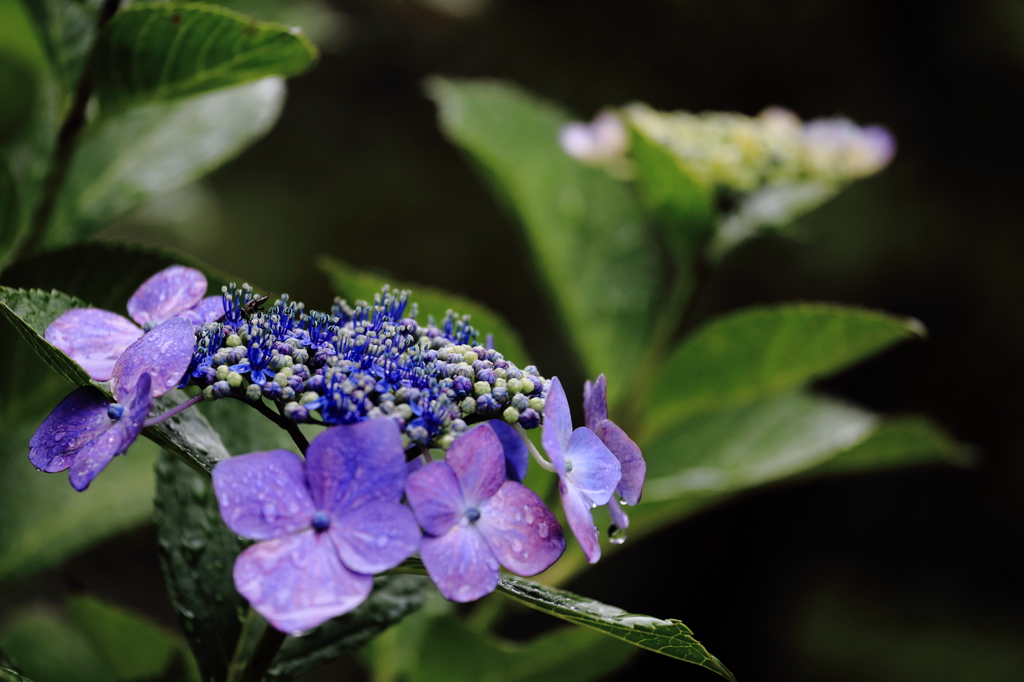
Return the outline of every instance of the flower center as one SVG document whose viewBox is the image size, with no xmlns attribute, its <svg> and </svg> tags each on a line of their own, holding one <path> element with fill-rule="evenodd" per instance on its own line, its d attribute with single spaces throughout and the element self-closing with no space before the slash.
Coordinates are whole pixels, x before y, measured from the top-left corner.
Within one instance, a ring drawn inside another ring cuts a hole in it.
<svg viewBox="0 0 1024 682">
<path fill-rule="evenodd" d="M 320 511 L 313 516 L 311 524 L 314 529 L 319 532 L 327 530 L 330 526 L 331 521 L 329 516 L 326 512 Z"/>
<path fill-rule="evenodd" d="M 570 473 L 573 469 L 573 466 L 571 460 L 565 458 L 564 463 L 564 469 L 566 473 Z"/>
<path fill-rule="evenodd" d="M 110 419 L 115 421 L 119 420 L 122 416 L 124 411 L 124 406 L 120 404 L 116 403 L 111 403 L 108 407 L 107 414 Z"/>
<path fill-rule="evenodd" d="M 478 521 L 481 516 L 481 512 L 476 507 L 470 507 L 466 512 L 466 517 L 470 522 L 474 522 Z"/>
</svg>

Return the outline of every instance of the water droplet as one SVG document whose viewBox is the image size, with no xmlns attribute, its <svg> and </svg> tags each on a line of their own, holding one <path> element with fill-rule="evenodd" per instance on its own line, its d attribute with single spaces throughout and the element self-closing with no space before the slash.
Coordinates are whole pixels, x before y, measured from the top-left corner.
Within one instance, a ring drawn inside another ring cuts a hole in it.
<svg viewBox="0 0 1024 682">
<path fill-rule="evenodd" d="M 62 432 L 57 432 L 53 437 L 54 441 L 60 441 L 64 438 L 64 433 Z"/>
<path fill-rule="evenodd" d="M 533 524 L 535 518 L 532 509 L 528 506 L 524 506 L 523 510 L 525 514 L 526 524 Z"/>
<path fill-rule="evenodd" d="M 511 547 L 514 553 L 519 553 L 523 551 L 523 545 L 519 540 L 513 539 L 512 544 L 511 542 Z"/>
<path fill-rule="evenodd" d="M 626 529 L 617 527 L 614 524 L 609 527 L 609 542 L 618 545 L 623 544 L 627 538 Z"/>
</svg>

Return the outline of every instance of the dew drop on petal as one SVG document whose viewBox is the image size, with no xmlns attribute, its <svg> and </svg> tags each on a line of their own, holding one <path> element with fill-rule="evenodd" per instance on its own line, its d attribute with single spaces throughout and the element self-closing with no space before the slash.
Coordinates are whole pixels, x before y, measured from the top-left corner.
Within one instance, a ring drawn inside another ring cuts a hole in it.
<svg viewBox="0 0 1024 682">
<path fill-rule="evenodd" d="M 532 510 L 529 505 L 522 507 L 525 514 L 525 519 L 527 524 L 533 524 L 535 518 Z"/>
<path fill-rule="evenodd" d="M 384 548 L 388 543 L 390 539 L 386 536 L 383 535 L 376 538 L 376 546 L 379 548 Z"/>
<path fill-rule="evenodd" d="M 549 528 L 547 523 L 542 522 L 538 526 L 538 536 L 543 539 L 547 538 L 549 534 Z"/>
<path fill-rule="evenodd" d="M 523 545 L 518 539 L 513 539 L 511 543 L 511 547 L 514 552 L 518 554 L 523 551 Z"/>
</svg>

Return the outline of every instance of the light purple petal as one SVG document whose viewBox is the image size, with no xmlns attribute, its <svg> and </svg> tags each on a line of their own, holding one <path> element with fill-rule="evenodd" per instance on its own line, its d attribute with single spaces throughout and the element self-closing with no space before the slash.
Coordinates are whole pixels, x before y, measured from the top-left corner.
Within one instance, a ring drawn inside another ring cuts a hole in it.
<svg viewBox="0 0 1024 682">
<path fill-rule="evenodd" d="M 290 534 L 310 527 L 315 510 L 306 482 L 303 462 L 297 455 L 284 449 L 243 455 L 219 462 L 213 472 L 213 484 L 222 517 L 226 525 L 236 534 L 256 540 L 264 540 Z"/>
<path fill-rule="evenodd" d="M 555 517 L 536 493 L 517 482 L 507 480 L 495 495 L 480 508 L 481 515 L 476 525 L 501 564 L 512 572 L 525 576 L 536 575 L 551 566 L 561 555 L 565 547 L 563 532 Z"/>
<path fill-rule="evenodd" d="M 598 531 L 594 525 L 592 513 L 592 502 L 577 488 L 560 477 L 559 484 L 559 491 L 567 521 L 585 554 L 589 563 L 593 564 L 599 560 L 601 552 L 598 540 Z"/>
<path fill-rule="evenodd" d="M 451 601 L 466 602 L 478 599 L 490 593 L 496 588 L 499 576 L 499 563 L 484 539 L 475 527 L 464 520 L 440 537 L 424 537 L 421 544 L 420 555 L 429 575 L 443 596 Z"/>
<path fill-rule="evenodd" d="M 563 473 L 563 466 L 564 452 L 568 446 L 572 430 L 571 416 L 567 400 L 563 389 L 557 377 L 552 377 L 543 413 L 542 444 L 548 457 L 555 466 L 559 474 Z"/>
<path fill-rule="evenodd" d="M 609 531 L 610 534 L 616 530 L 624 530 L 628 528 L 629 524 L 629 519 L 622 506 L 617 499 L 613 498 L 609 502 L 607 506 L 611 519 L 612 527 Z"/>
<path fill-rule="evenodd" d="M 111 380 L 113 393 L 119 402 L 124 402 L 124 396 L 130 393 L 141 373 L 149 373 L 152 379 L 152 391 L 154 397 L 162 395 L 178 385 L 182 376 L 189 367 L 195 346 L 195 336 L 192 323 L 182 318 L 174 318 L 162 324 L 128 347 L 115 365 Z"/>
<path fill-rule="evenodd" d="M 584 493 L 593 503 L 599 505 L 606 504 L 614 491 L 621 477 L 621 466 L 618 460 L 602 442 L 595 433 L 586 428 L 579 428 L 574 431 L 570 439 L 569 446 L 565 453 L 565 467 L 567 471 L 565 478 Z"/>
<path fill-rule="evenodd" d="M 328 532 L 335 545 L 342 562 L 351 570 L 358 573 L 375 574 L 394 568 L 418 549 L 421 536 L 420 529 L 408 508 L 396 502 L 372 502 L 333 519 Z"/>
<path fill-rule="evenodd" d="M 129 395 L 121 418 L 112 423 L 111 427 L 80 448 L 72 458 L 69 477 L 72 487 L 79 491 L 85 490 L 94 478 L 111 461 L 113 457 L 122 453 L 137 439 L 152 402 L 149 374 L 143 374 L 136 383 L 134 393 Z"/>
<path fill-rule="evenodd" d="M 332 427 L 319 434 L 312 442 L 306 454 L 306 471 L 311 493 L 317 509 L 339 514 L 374 501 L 400 502 L 403 493 L 407 470 L 398 426 L 391 419 L 374 419 L 368 421 Z"/>
<path fill-rule="evenodd" d="M 477 507 L 494 495 L 505 481 L 505 467 L 504 454 L 501 442 L 488 424 L 480 424 L 471 428 L 464 434 L 457 438 L 446 454 L 445 460 L 457 477 L 465 504 L 469 507 Z"/>
<path fill-rule="evenodd" d="M 180 316 L 188 320 L 198 327 L 210 322 L 217 321 L 225 315 L 223 297 L 219 295 L 204 298 L 193 308 L 181 312 Z"/>
<path fill-rule="evenodd" d="M 640 449 L 621 428 L 609 420 L 605 419 L 598 423 L 595 433 L 619 461 L 621 469 L 621 478 L 616 488 L 616 492 L 630 505 L 636 505 L 640 500 L 646 473 L 646 465 Z"/>
<path fill-rule="evenodd" d="M 98 389 L 86 385 L 75 390 L 61 401 L 41 424 L 29 442 L 29 459 L 37 469 L 50 473 L 62 471 L 70 467 L 72 459 L 79 449 L 99 436 L 114 424 L 106 414 L 110 403 Z"/>
<path fill-rule="evenodd" d="M 586 427 L 596 431 L 596 425 L 601 421 L 607 419 L 606 378 L 602 373 L 593 384 L 589 381 L 586 382 L 584 388 L 584 401 L 585 423 Z"/>
<path fill-rule="evenodd" d="M 142 327 L 158 325 L 199 304 L 207 288 L 207 281 L 204 275 L 196 269 L 179 265 L 175 265 L 158 272 L 143 283 L 129 299 L 127 306 L 130 317 Z"/>
<path fill-rule="evenodd" d="M 511 426 L 502 420 L 489 420 L 486 424 L 492 429 L 500 441 L 503 449 L 505 461 L 505 479 L 521 482 L 527 474 L 530 455 L 526 445 L 519 433 Z"/>
<path fill-rule="evenodd" d="M 466 507 L 457 478 L 449 465 L 445 462 L 433 462 L 409 475 L 405 485 L 406 496 L 416 519 L 426 532 L 435 536 L 443 535 L 464 516 Z"/>
<path fill-rule="evenodd" d="M 236 560 L 233 573 L 235 585 L 239 593 L 248 600 L 252 607 L 280 631 L 295 635 L 315 627 L 358 606 L 369 596 L 373 585 L 373 576 L 352 573 L 342 563 L 326 534 L 310 531 L 262 542 L 246 549 Z"/>
<path fill-rule="evenodd" d="M 115 363 L 126 348 L 143 334 L 142 330 L 125 317 L 108 311 L 94 308 L 76 308 L 65 312 L 46 328 L 45 337 L 48 342 L 63 351 L 86 370 L 90 377 L 99 381 L 110 380 Z"/>
</svg>

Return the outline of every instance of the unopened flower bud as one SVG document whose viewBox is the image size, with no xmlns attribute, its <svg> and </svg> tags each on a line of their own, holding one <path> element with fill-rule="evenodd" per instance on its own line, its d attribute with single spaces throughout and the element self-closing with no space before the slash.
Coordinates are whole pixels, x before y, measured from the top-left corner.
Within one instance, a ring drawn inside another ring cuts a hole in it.
<svg viewBox="0 0 1024 682">
<path fill-rule="evenodd" d="M 520 413 L 516 408 L 512 407 L 508 407 L 503 411 L 502 416 L 505 422 L 511 425 L 515 424 L 519 421 L 520 417 Z"/>
<path fill-rule="evenodd" d="M 479 381 L 474 384 L 474 393 L 478 396 L 482 396 L 490 394 L 492 387 L 488 382 L 484 381 Z"/>
<path fill-rule="evenodd" d="M 216 380 L 221 381 L 226 380 L 230 372 L 229 365 L 223 364 L 218 366 L 216 372 Z"/>
<path fill-rule="evenodd" d="M 233 388 L 237 388 L 241 386 L 243 382 L 243 378 L 241 374 L 232 371 L 227 374 L 226 380 L 229 386 Z"/>
<path fill-rule="evenodd" d="M 458 405 L 463 415 L 474 415 L 477 411 L 477 403 L 475 399 L 471 397 L 467 397 Z"/>
<path fill-rule="evenodd" d="M 531 429 L 536 428 L 540 425 L 541 419 L 540 414 L 532 408 L 529 408 L 521 412 L 519 419 L 519 424 L 525 429 Z"/>
<path fill-rule="evenodd" d="M 542 414 L 544 409 L 545 403 L 545 399 L 534 397 L 530 398 L 529 405 L 530 409 L 532 409 Z"/>
<path fill-rule="evenodd" d="M 248 401 L 255 402 L 260 400 L 262 396 L 262 389 L 260 385 L 254 384 L 250 384 L 246 389 L 246 397 Z"/>
<path fill-rule="evenodd" d="M 308 420 L 309 414 L 307 408 L 294 401 L 286 404 L 284 408 L 284 412 L 285 416 L 297 422 L 303 422 Z"/>
<path fill-rule="evenodd" d="M 535 389 L 535 385 L 533 381 L 529 378 L 524 376 L 523 378 L 519 380 L 520 384 L 520 389 L 522 393 L 527 394 L 531 394 Z"/>
</svg>

